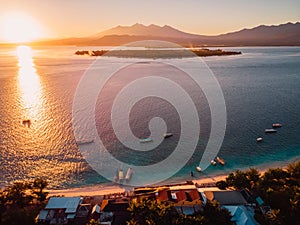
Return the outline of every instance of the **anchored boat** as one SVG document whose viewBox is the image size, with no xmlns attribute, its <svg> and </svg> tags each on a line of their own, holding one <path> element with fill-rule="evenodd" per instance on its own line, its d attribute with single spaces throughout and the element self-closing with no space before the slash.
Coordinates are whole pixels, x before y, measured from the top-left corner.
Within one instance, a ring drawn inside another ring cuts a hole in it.
<svg viewBox="0 0 300 225">
<path fill-rule="evenodd" d="M 273 124 L 272 125 L 273 128 L 278 128 L 282 127 L 282 124 L 278 123 L 275 123 Z"/>
<path fill-rule="evenodd" d="M 225 165 L 225 160 L 220 157 L 216 157 L 216 161 L 221 165 Z"/>
<path fill-rule="evenodd" d="M 258 137 L 256 140 L 258 142 L 260 142 L 264 139 L 262 137 Z"/>
<path fill-rule="evenodd" d="M 140 143 L 146 143 L 154 141 L 151 139 L 153 138 L 146 138 L 144 139 L 140 139 Z"/>
<path fill-rule="evenodd" d="M 278 131 L 275 129 L 265 129 L 265 133 L 274 133 Z"/>
<path fill-rule="evenodd" d="M 165 133 L 164 136 L 164 138 L 168 138 L 174 135 L 171 133 Z"/>
</svg>

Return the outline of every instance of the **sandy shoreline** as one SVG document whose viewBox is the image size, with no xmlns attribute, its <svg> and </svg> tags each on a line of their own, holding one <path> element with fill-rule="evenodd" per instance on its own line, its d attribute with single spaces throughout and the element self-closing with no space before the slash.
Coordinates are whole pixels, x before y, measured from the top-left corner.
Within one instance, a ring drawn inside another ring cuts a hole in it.
<svg viewBox="0 0 300 225">
<path fill-rule="evenodd" d="M 99 185 L 87 186 L 85 187 L 73 188 L 57 190 L 46 190 L 49 192 L 49 196 L 63 196 L 67 197 L 82 196 L 93 196 L 106 195 L 118 193 L 122 193 L 126 191 L 132 191 L 133 187 L 121 185 L 113 184 L 113 183 L 110 185 L 105 185 L 107 186 Z M 195 183 L 202 184 L 208 184 L 216 182 L 220 180 L 224 180 L 227 176 L 228 175 L 219 175 L 221 176 L 217 176 L 210 178 L 193 179 L 191 180 Z"/>
<path fill-rule="evenodd" d="M 118 193 L 122 193 L 126 191 L 132 191 L 133 187 L 115 184 L 116 183 L 109 183 L 111 184 L 106 184 L 102 185 L 98 184 L 89 186 L 74 188 L 63 189 L 55 190 L 46 190 L 48 191 L 50 196 L 64 196 L 68 197 L 77 196 L 93 196 L 106 195 Z M 190 179 L 188 180 L 192 180 L 194 183 L 203 184 L 209 184 L 214 183 L 218 181 L 223 180 L 228 176 L 229 172 L 226 174 L 224 174 L 212 176 L 205 175 L 205 173 L 202 173 L 205 177 Z M 299 160 L 300 160 L 300 158 L 296 157 L 295 159 L 288 161 L 290 162 L 286 162 L 282 165 L 283 164 L 277 164 L 260 166 L 259 168 L 255 167 L 252 167 L 258 169 L 261 174 L 265 172 L 270 168 L 285 168 L 287 167 L 287 163 L 293 163 Z M 179 181 L 175 183 L 180 183 L 184 183 L 184 179 L 183 181 Z M 174 183 L 170 183 L 168 184 L 172 184 Z M 235 171 L 230 171 L 233 172 Z M 159 185 L 154 185 L 157 186 Z"/>
</svg>

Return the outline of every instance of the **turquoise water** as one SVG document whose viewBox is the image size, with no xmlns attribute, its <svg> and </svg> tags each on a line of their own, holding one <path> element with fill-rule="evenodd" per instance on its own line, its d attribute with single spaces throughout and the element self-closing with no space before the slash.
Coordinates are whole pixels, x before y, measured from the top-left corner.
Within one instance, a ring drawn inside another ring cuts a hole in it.
<svg viewBox="0 0 300 225">
<path fill-rule="evenodd" d="M 76 144 L 72 128 L 72 104 L 77 85 L 84 72 L 96 58 L 76 56 L 72 54 L 80 48 L 73 47 L 55 47 L 53 48 L 32 48 L 32 61 L 26 59 L 27 55 L 17 57 L 14 48 L 1 48 L 0 55 L 0 173 L 1 185 L 17 180 L 44 177 L 48 179 L 52 188 L 82 186 L 108 182 L 91 169 L 82 157 Z M 281 166 L 300 157 L 300 117 L 300 47 L 253 48 L 229 48 L 243 52 L 241 56 L 212 57 L 203 58 L 220 83 L 225 98 L 227 111 L 227 125 L 226 134 L 219 155 L 227 161 L 225 166 L 209 167 L 202 176 L 211 176 L 251 167 L 264 168 L 271 165 Z M 180 126 L 176 112 L 167 102 L 155 98 L 142 101 L 133 109 L 130 119 L 133 133 L 140 138 L 149 135 L 148 122 L 152 117 L 157 116 L 164 118 L 170 130 L 174 133 L 173 137 L 164 141 L 157 149 L 146 154 L 137 154 L 124 147 L 116 138 L 110 128 L 108 107 L 99 107 L 111 105 L 113 98 L 113 93 L 140 74 L 129 70 L 122 79 L 111 80 L 98 102 L 96 110 L 96 121 L 99 134 L 112 154 L 126 162 L 138 165 L 147 165 L 167 158 L 176 145 L 179 137 Z M 168 74 L 167 75 L 186 88 L 197 106 L 201 123 L 200 140 L 193 156 L 186 166 L 167 182 L 190 179 L 189 174 L 199 162 L 207 142 L 210 130 L 210 112 L 204 94 L 183 76 Z M 282 123 L 283 127 L 274 134 L 264 135 L 264 129 L 277 122 Z M 21 121 L 31 119 L 30 127 L 24 126 Z M 256 144 L 256 137 L 263 137 L 263 142 Z M 153 71 L 163 76 L 163 72 L 154 68 Z"/>
</svg>

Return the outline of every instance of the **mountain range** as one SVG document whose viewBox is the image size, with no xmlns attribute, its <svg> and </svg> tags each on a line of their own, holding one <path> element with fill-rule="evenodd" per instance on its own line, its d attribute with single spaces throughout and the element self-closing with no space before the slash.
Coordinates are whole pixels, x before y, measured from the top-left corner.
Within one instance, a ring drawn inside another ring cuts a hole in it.
<svg viewBox="0 0 300 225">
<path fill-rule="evenodd" d="M 119 26 L 88 36 L 80 38 L 70 38 L 39 42 L 39 44 L 73 45 L 88 45 L 111 46 L 122 45 L 131 42 L 143 40 L 159 40 L 172 42 L 186 46 L 300 46 L 300 22 L 295 23 L 289 23 L 269 26 L 263 25 L 249 29 L 243 29 L 239 31 L 218 35 L 211 36 L 187 33 L 179 30 L 167 25 L 163 26 L 160 26 L 152 24 L 148 26 L 137 23 L 131 26 Z"/>
</svg>

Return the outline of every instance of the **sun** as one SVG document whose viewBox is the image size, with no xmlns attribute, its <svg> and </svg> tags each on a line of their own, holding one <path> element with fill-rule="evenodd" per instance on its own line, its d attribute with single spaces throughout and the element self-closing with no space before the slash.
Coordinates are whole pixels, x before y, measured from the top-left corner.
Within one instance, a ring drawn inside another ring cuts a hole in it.
<svg viewBox="0 0 300 225">
<path fill-rule="evenodd" d="M 8 42 L 15 43 L 21 43 L 30 42 L 43 37 L 43 33 L 40 26 L 39 25 L 35 19 L 30 16 L 20 12 L 12 12 L 4 15 L 2 19 L 1 30 L 1 35 L 3 40 Z"/>
</svg>

